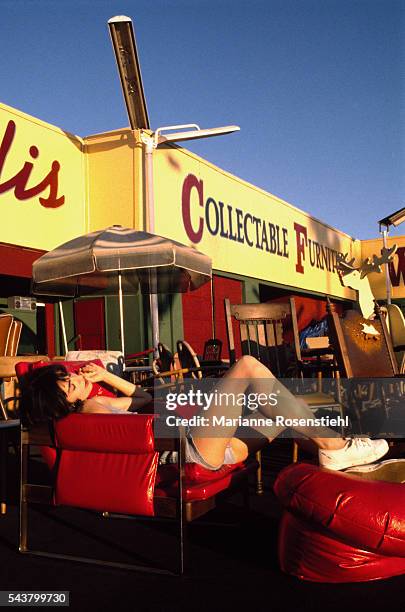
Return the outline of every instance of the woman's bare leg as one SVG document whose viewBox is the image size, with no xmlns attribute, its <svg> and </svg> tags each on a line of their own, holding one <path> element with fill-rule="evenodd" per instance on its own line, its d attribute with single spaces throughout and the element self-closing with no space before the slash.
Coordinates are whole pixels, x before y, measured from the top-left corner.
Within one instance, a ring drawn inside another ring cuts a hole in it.
<svg viewBox="0 0 405 612">
<path fill-rule="evenodd" d="M 273 375 L 270 370 L 254 358 L 249 356 L 244 356 L 234 365 L 220 381 L 216 389 L 216 395 L 234 394 L 236 396 L 244 393 L 249 389 L 249 393 L 277 393 L 277 406 L 266 405 L 261 407 L 249 416 L 256 418 L 260 416 L 274 419 L 277 414 L 290 418 L 313 418 L 313 414 L 305 403 L 296 399 Z M 222 464 L 227 445 L 231 444 L 237 460 L 243 460 L 247 454 L 247 445 L 240 440 L 236 442 L 234 438 L 237 426 L 233 424 L 212 428 L 212 434 L 216 437 L 210 437 L 209 427 L 196 427 L 191 429 L 191 434 L 195 445 L 200 453 L 208 463 L 215 466 Z M 320 449 L 336 450 L 344 447 L 345 443 L 334 431 L 326 428 L 316 428 L 304 427 L 301 431 L 306 437 L 310 437 Z M 211 423 L 214 416 L 218 417 L 225 416 L 233 422 L 242 414 L 243 406 L 218 401 L 203 413 Z M 279 426 L 258 426 L 252 423 L 251 428 L 270 442 L 286 428 Z"/>
</svg>

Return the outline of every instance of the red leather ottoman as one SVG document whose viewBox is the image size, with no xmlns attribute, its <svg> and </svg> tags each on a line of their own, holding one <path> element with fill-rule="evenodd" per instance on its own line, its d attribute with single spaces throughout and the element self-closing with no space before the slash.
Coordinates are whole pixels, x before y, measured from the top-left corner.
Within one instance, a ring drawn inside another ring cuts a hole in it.
<svg viewBox="0 0 405 612">
<path fill-rule="evenodd" d="M 279 533 L 279 558 L 282 571 L 305 580 L 330 583 L 367 581 L 381 579 L 405 573 L 405 486 L 401 484 L 364 480 L 357 476 L 326 470 L 311 464 L 301 463 L 291 465 L 281 471 L 274 485 L 275 493 L 285 510 L 281 521 Z"/>
</svg>

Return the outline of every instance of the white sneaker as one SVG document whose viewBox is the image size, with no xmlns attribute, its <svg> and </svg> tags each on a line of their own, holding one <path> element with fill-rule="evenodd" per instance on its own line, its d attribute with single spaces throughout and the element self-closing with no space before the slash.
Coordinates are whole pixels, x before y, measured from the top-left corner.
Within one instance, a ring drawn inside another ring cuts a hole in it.
<svg viewBox="0 0 405 612">
<path fill-rule="evenodd" d="M 384 439 L 376 440 L 372 440 L 368 438 L 349 438 L 343 448 L 338 450 L 329 450 L 319 449 L 319 462 L 320 466 L 331 470 L 340 470 L 351 467 L 375 462 L 387 453 L 389 449 L 388 443 Z"/>
</svg>

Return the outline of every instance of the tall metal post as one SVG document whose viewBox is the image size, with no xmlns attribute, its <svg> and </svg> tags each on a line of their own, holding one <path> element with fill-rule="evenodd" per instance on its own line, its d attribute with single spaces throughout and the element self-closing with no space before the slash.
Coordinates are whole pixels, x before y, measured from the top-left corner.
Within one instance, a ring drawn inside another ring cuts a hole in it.
<svg viewBox="0 0 405 612">
<path fill-rule="evenodd" d="M 154 191 L 153 156 L 155 146 L 153 137 L 145 133 L 142 133 L 142 140 L 145 150 L 145 178 L 146 200 L 146 229 L 149 233 L 153 234 L 155 230 Z M 150 293 L 150 305 L 152 336 L 152 346 L 154 347 L 156 356 L 159 339 L 159 321 L 158 298 L 157 293 Z M 152 271 L 151 274 L 157 274 Z M 150 284 L 153 286 L 153 282 Z"/>
<path fill-rule="evenodd" d="M 119 73 L 130 124 L 132 130 L 138 129 L 149 130 L 150 126 L 143 87 L 140 66 L 132 23 L 128 16 L 114 16 L 108 21 L 111 37 Z M 173 142 L 210 137 L 231 133 L 239 130 L 239 126 L 226 126 L 201 130 L 197 124 L 187 124 L 185 125 L 168 126 L 157 129 L 153 136 L 143 131 L 141 138 L 145 148 L 145 175 L 146 197 L 146 230 L 153 234 L 155 230 L 153 180 L 153 151 L 163 142 Z M 152 342 L 157 357 L 157 345 L 159 341 L 159 323 L 158 300 L 157 294 L 150 294 L 150 305 L 152 332 Z M 185 128 L 193 128 L 193 131 L 182 131 L 162 136 L 161 131 Z M 155 284 L 157 274 L 151 271 L 151 285 Z"/>
<path fill-rule="evenodd" d="M 121 346 L 121 350 L 124 357 L 125 355 L 125 340 L 124 323 L 123 306 L 123 302 L 122 279 L 122 275 L 120 271 L 118 275 L 119 289 L 119 302 L 120 324 Z"/>
</svg>

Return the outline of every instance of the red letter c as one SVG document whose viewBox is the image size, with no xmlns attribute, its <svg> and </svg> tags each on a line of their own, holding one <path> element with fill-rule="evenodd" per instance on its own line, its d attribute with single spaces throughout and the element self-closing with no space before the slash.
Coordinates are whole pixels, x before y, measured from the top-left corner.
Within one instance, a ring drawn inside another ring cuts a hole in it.
<svg viewBox="0 0 405 612">
<path fill-rule="evenodd" d="M 197 189 L 199 197 L 199 205 L 203 208 L 203 181 L 198 179 L 193 174 L 189 174 L 184 181 L 182 191 L 182 210 L 183 222 L 188 238 L 194 243 L 200 242 L 202 238 L 204 225 L 202 216 L 200 219 L 197 231 L 194 231 L 191 222 L 190 199 L 190 194 L 193 187 Z"/>
</svg>

